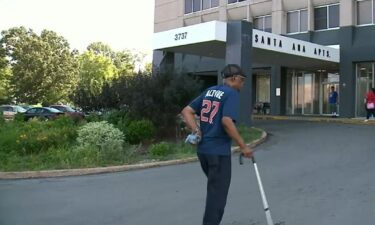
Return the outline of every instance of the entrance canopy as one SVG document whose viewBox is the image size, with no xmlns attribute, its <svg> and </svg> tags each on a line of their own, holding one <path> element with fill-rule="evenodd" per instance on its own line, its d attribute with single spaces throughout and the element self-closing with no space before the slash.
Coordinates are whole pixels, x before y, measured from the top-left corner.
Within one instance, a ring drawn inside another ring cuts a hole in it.
<svg viewBox="0 0 375 225">
<path fill-rule="evenodd" d="M 274 34 L 253 29 L 252 34 L 252 63 L 267 64 L 273 64 L 291 68 L 307 70 L 319 70 L 324 69 L 328 71 L 339 69 L 340 56 L 339 49 L 329 47 Z M 183 53 L 224 59 L 226 54 L 227 28 L 227 23 L 218 21 L 209 22 L 170 30 L 153 34 L 154 38 L 153 49 L 179 53 Z"/>
</svg>

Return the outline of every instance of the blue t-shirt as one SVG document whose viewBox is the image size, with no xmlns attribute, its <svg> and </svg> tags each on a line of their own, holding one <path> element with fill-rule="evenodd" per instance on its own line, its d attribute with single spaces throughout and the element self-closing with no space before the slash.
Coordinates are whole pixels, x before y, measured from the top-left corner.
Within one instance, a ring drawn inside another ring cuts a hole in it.
<svg viewBox="0 0 375 225">
<path fill-rule="evenodd" d="M 335 91 L 331 92 L 330 91 L 329 98 L 329 104 L 336 104 L 337 102 L 338 93 Z"/>
<path fill-rule="evenodd" d="M 198 146 L 198 153 L 221 155 L 231 155 L 231 139 L 226 132 L 222 124 L 222 119 L 224 116 L 229 117 L 235 122 L 237 119 L 237 110 L 239 106 L 239 92 L 236 90 L 226 85 L 218 85 L 209 88 L 198 97 L 191 102 L 190 105 L 195 111 L 198 116 L 200 116 L 200 128 L 202 132 L 202 139 Z"/>
</svg>

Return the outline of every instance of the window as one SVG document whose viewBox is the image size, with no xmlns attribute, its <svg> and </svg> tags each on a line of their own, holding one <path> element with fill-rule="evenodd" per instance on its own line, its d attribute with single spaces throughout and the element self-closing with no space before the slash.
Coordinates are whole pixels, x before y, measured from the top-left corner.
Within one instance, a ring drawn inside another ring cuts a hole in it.
<svg viewBox="0 0 375 225">
<path fill-rule="evenodd" d="M 190 14 L 188 13 L 196 12 L 207 9 L 220 6 L 219 5 L 219 0 L 185 0 L 185 14 Z"/>
<path fill-rule="evenodd" d="M 315 18 L 314 22 L 314 26 L 315 30 L 321 30 L 334 28 L 339 27 L 339 4 L 334 4 L 336 5 L 332 5 L 320 7 L 314 9 L 314 18 Z"/>
<path fill-rule="evenodd" d="M 375 7 L 374 0 L 365 0 L 361 1 L 357 1 L 357 25 L 360 25 L 371 24 L 375 23 L 374 13 L 375 11 Z"/>
<path fill-rule="evenodd" d="M 254 18 L 253 24 L 254 28 L 260 30 L 268 32 L 272 32 L 272 19 L 271 15 L 266 15 L 268 16 L 262 16 Z"/>
<path fill-rule="evenodd" d="M 185 14 L 191 13 L 192 11 L 193 5 L 193 1 L 191 0 L 185 0 Z"/>
<path fill-rule="evenodd" d="M 201 0 L 193 0 L 193 12 L 196 12 L 201 10 Z"/>
<path fill-rule="evenodd" d="M 228 0 L 228 4 L 230 4 L 240 2 L 247 1 L 245 0 Z"/>
<path fill-rule="evenodd" d="M 295 33 L 307 31 L 307 10 L 305 9 L 301 10 L 292 11 L 287 13 L 287 32 L 290 33 Z"/>
</svg>

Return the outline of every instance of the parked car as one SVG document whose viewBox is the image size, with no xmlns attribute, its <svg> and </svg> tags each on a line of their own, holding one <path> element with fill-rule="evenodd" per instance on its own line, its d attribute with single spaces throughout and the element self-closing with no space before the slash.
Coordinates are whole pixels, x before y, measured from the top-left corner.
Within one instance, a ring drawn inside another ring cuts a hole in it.
<svg viewBox="0 0 375 225">
<path fill-rule="evenodd" d="M 21 107 L 25 109 L 25 111 L 31 108 L 33 108 L 33 106 L 29 105 L 18 105 Z"/>
<path fill-rule="evenodd" d="M 43 120 L 47 120 L 54 119 L 60 115 L 64 115 L 64 113 L 56 109 L 48 107 L 35 107 L 28 110 L 24 113 L 24 117 L 25 121 L 26 121 L 32 118 L 39 118 Z"/>
<path fill-rule="evenodd" d="M 0 108 L 0 112 L 2 112 L 4 118 L 7 119 L 13 119 L 16 114 L 18 113 L 22 113 L 26 112 L 26 110 L 19 106 L 15 105 L 1 105 Z"/>
<path fill-rule="evenodd" d="M 52 105 L 49 107 L 54 108 L 60 111 L 65 113 L 67 115 L 78 118 L 84 118 L 84 113 L 81 112 L 74 109 L 69 106 L 65 105 Z"/>
</svg>

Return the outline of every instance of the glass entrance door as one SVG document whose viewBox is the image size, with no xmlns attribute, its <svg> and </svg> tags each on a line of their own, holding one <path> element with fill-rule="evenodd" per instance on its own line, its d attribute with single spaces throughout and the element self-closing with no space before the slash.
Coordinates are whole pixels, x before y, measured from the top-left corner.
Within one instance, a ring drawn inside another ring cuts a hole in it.
<svg viewBox="0 0 375 225">
<path fill-rule="evenodd" d="M 322 89 L 321 97 L 321 101 L 320 114 L 326 115 L 331 114 L 330 110 L 329 101 L 329 95 L 332 85 L 335 89 L 335 90 L 338 94 L 338 96 L 340 96 L 339 91 L 339 83 L 335 83 L 337 82 L 333 83 L 322 83 L 321 91 Z M 339 106 L 338 104 L 337 111 L 339 114 Z"/>
<path fill-rule="evenodd" d="M 292 111 L 294 115 L 312 114 L 313 112 L 313 106 L 314 90 L 313 85 L 314 75 L 309 73 L 297 72 L 296 72 L 292 78 Z"/>
<path fill-rule="evenodd" d="M 356 104 L 356 116 L 359 117 L 365 117 L 366 115 L 366 110 L 364 100 L 367 92 L 375 85 L 374 68 L 374 64 L 372 63 L 360 63 L 358 64 L 357 65 L 357 75 Z"/>
</svg>

